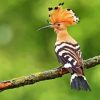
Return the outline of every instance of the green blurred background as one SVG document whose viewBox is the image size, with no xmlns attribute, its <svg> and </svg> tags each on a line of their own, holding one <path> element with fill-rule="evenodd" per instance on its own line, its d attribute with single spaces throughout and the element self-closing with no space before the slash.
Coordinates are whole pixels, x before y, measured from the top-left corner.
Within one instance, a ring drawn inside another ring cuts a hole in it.
<svg viewBox="0 0 100 100">
<path fill-rule="evenodd" d="M 59 2 L 63 2 L 64 1 L 65 3 L 64 7 L 66 7 L 72 9 L 76 12 L 76 15 L 80 17 L 80 23 L 74 26 L 68 28 L 69 32 L 80 44 L 84 59 L 86 59 L 100 54 L 100 4 L 100 0 L 37 0 L 0 0 L 0 79 L 1 81 L 6 80 L 17 77 L 46 70 L 59 66 L 54 50 L 54 44 L 56 39 L 56 35 L 53 30 L 54 29 L 45 29 L 40 31 L 36 31 L 39 27 L 49 24 L 47 23 L 48 17 L 48 10 L 47 10 L 49 6 L 54 6 L 58 5 Z M 70 79 L 70 75 L 65 75 L 61 78 L 55 79 L 53 80 L 40 82 L 34 85 L 22 87 L 23 88 L 14 89 L 5 91 L 1 93 L 0 94 L 0 100 L 85 100 L 90 100 L 99 99 L 100 95 L 100 65 L 99 65 L 94 68 L 88 69 L 90 70 L 85 70 L 86 75 L 89 82 L 91 86 L 92 90 L 91 92 L 75 91 L 71 90 L 70 87 L 69 81 Z"/>
</svg>

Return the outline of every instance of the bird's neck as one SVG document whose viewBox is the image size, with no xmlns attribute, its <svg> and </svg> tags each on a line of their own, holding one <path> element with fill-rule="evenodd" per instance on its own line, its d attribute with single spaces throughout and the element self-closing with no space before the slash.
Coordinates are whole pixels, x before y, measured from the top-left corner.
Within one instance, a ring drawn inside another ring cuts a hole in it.
<svg viewBox="0 0 100 100">
<path fill-rule="evenodd" d="M 67 30 L 62 30 L 60 31 L 55 32 L 57 33 L 57 38 L 56 43 L 67 42 L 74 43 L 72 44 L 77 43 L 69 34 Z"/>
</svg>

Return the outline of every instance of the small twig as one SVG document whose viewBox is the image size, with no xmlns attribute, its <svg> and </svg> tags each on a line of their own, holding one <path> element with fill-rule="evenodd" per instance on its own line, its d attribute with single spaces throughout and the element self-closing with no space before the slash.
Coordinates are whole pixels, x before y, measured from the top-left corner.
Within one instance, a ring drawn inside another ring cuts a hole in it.
<svg viewBox="0 0 100 100">
<path fill-rule="evenodd" d="M 48 80 L 60 77 L 63 75 L 68 73 L 68 71 L 64 69 L 63 70 L 60 66 L 60 68 L 58 68 L 46 71 L 33 74 L 29 75 L 30 76 L 25 76 L 9 80 L 10 81 L 5 81 L 0 83 L 0 90 L 3 91 L 9 89 L 15 88 L 27 85 L 34 84 L 34 83 L 46 80 Z M 100 55 L 98 56 L 96 56 L 92 58 L 85 60 L 84 61 L 84 67 L 88 69 L 89 68 L 91 68 L 99 64 L 100 64 Z"/>
</svg>

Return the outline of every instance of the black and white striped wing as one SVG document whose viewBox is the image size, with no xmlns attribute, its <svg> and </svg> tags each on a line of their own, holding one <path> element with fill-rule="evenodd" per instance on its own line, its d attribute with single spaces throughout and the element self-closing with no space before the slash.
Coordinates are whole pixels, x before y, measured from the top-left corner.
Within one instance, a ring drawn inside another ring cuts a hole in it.
<svg viewBox="0 0 100 100">
<path fill-rule="evenodd" d="M 55 51 L 60 63 L 63 64 L 63 67 L 71 70 L 69 70 L 72 74 L 72 70 L 74 72 L 81 73 L 82 73 L 82 72 L 78 63 L 79 63 L 79 59 L 80 60 L 78 56 L 78 53 L 75 52 L 80 50 L 80 48 L 78 44 L 76 45 L 71 44 L 67 43 L 62 43 L 60 44 L 55 46 Z"/>
</svg>

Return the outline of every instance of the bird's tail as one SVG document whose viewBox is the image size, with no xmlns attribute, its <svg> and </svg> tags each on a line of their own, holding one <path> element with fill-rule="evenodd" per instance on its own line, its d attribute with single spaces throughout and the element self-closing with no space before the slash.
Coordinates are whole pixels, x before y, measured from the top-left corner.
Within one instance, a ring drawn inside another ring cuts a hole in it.
<svg viewBox="0 0 100 100">
<path fill-rule="evenodd" d="M 72 89 L 81 90 L 90 91 L 91 90 L 89 85 L 87 81 L 85 76 L 83 75 L 77 75 L 75 72 L 71 77 L 71 84 L 70 82 L 71 86 Z"/>
</svg>

